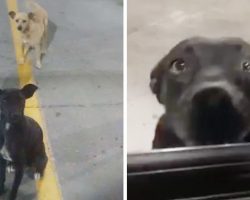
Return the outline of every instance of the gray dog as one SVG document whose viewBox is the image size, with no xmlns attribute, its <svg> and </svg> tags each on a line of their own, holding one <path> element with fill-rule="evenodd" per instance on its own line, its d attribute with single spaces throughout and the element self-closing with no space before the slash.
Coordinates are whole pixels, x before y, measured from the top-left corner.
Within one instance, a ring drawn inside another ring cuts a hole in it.
<svg viewBox="0 0 250 200">
<path fill-rule="evenodd" d="M 165 113 L 158 122 L 153 143 L 153 148 L 160 148 L 184 146 L 220 144 L 244 142 L 249 141 L 250 123 L 250 45 L 241 39 L 237 38 L 226 38 L 217 40 L 197 37 L 185 40 L 176 45 L 158 64 L 151 73 L 151 80 L 150 85 L 153 92 L 157 97 L 158 101 L 165 106 Z"/>
</svg>

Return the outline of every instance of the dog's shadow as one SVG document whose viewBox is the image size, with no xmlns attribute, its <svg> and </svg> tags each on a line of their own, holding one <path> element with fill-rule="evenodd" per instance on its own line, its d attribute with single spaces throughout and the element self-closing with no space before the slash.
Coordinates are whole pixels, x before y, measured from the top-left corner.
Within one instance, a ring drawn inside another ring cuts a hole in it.
<svg viewBox="0 0 250 200">
<path fill-rule="evenodd" d="M 47 52 L 55 36 L 55 34 L 57 30 L 57 25 L 53 22 L 50 20 L 48 22 L 48 35 L 47 48 Z M 43 59 L 45 55 L 43 54 L 41 58 L 43 61 Z"/>
<path fill-rule="evenodd" d="M 19 199 L 20 200 L 34 200 L 36 199 L 36 195 L 35 193 L 33 194 L 25 194 L 21 192 L 23 191 L 18 191 L 17 198 L 17 200 Z M 8 189 L 4 195 L 0 196 L 0 200 L 6 200 L 8 198 L 9 192 L 10 189 Z"/>
<path fill-rule="evenodd" d="M 26 170 L 23 178 L 19 189 L 17 195 L 17 200 L 35 200 L 37 196 L 36 192 L 35 181 L 30 178 L 27 171 Z M 6 190 L 4 194 L 0 196 L 0 200 L 6 200 L 8 197 L 10 193 L 12 186 L 14 178 L 14 173 L 7 173 L 6 171 L 6 180 L 5 184 Z"/>
<path fill-rule="evenodd" d="M 24 171 L 24 175 L 19 189 L 17 195 L 17 199 L 20 200 L 33 200 L 37 199 L 37 194 L 36 183 L 34 179 L 33 180 L 34 175 L 34 171 L 31 170 L 33 169 L 27 168 Z M 11 190 L 15 175 L 14 171 L 10 173 L 6 171 L 5 191 L 5 193 L 4 194 L 0 196 L 0 200 L 6 200 L 9 195 Z"/>
<path fill-rule="evenodd" d="M 53 22 L 50 20 L 48 22 L 48 47 L 49 47 L 54 38 L 55 34 L 57 30 L 57 25 Z"/>
</svg>

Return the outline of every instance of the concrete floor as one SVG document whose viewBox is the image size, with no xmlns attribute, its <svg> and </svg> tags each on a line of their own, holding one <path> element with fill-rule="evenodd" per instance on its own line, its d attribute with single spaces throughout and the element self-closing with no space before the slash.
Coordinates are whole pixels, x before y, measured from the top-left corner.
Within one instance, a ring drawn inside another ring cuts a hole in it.
<svg viewBox="0 0 250 200">
<path fill-rule="evenodd" d="M 77 200 L 101 200 L 122 199 L 123 193 L 123 172 L 122 168 L 123 136 L 123 98 L 122 37 L 122 4 L 120 0 L 91 0 L 77 1 L 59 0 L 61 1 L 37 0 L 48 11 L 50 20 L 50 44 L 48 52 L 43 61 L 44 67 L 40 70 L 34 69 L 34 75 L 40 89 L 38 93 L 46 123 L 61 187 L 64 199 L 68 200 L 72 199 Z M 18 85 L 16 65 L 5 1 L 0 1 L 0 57 L 1 61 L 0 68 L 0 83 L 2 87 L 10 87 Z M 20 199 L 25 200 L 35 199 L 35 191 L 33 182 L 26 178 L 23 182 L 19 193 Z"/>
<path fill-rule="evenodd" d="M 250 19 L 249 4 L 249 0 L 208 0 L 204 1 L 196 0 L 188 0 L 190 1 L 178 0 L 173 1 L 171 0 L 130 0 L 128 3 L 128 152 L 143 151 L 149 151 L 151 148 L 152 141 L 156 124 L 163 111 L 163 107 L 158 102 L 149 89 L 149 76 L 152 69 L 161 58 L 168 53 L 169 49 L 181 40 L 193 36 L 221 37 L 226 36 L 230 36 L 241 37 L 250 42 L 250 30 L 248 26 Z"/>
</svg>

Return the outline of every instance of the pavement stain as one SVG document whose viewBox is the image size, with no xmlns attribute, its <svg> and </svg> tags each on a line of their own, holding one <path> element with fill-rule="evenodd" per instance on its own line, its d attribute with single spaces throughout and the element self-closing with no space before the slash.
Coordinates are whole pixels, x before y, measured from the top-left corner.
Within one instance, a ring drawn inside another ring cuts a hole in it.
<svg viewBox="0 0 250 200">
<path fill-rule="evenodd" d="M 10 56 L 0 55 L 1 58 L 9 60 L 13 60 L 13 58 L 9 57 Z"/>
<path fill-rule="evenodd" d="M 107 152 L 104 150 L 102 150 L 101 153 L 104 154 Z"/>
<path fill-rule="evenodd" d="M 61 112 L 57 112 L 55 113 L 56 117 L 60 117 L 61 116 Z"/>
<path fill-rule="evenodd" d="M 10 40 L 4 39 L 2 39 L 1 42 L 3 44 L 11 44 Z"/>
</svg>

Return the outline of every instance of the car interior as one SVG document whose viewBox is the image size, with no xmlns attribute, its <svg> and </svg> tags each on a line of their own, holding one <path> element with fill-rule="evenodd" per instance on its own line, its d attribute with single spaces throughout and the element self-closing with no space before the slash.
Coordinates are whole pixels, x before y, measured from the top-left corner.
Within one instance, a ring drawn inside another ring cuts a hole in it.
<svg viewBox="0 0 250 200">
<path fill-rule="evenodd" d="M 160 150 L 155 150 L 143 153 L 133 153 L 128 155 L 128 163 L 127 167 L 128 173 L 127 177 L 128 199 L 160 200 L 171 199 L 193 199 L 250 199 L 250 157 L 249 153 L 250 149 L 250 144 L 247 143 L 243 144 L 232 144 L 194 147 L 186 148 L 172 148 Z"/>
</svg>

